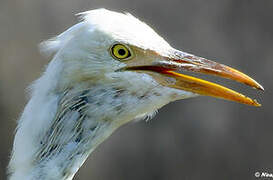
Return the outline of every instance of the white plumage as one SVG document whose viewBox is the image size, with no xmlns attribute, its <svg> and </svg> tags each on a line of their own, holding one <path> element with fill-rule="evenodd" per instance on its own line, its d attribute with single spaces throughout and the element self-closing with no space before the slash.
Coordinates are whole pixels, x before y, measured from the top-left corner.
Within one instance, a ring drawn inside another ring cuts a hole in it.
<svg viewBox="0 0 273 180">
<path fill-rule="evenodd" d="M 129 121 L 151 115 L 159 108 L 172 101 L 194 96 L 199 92 L 171 87 L 177 82 L 176 78 L 168 76 L 159 81 L 158 72 L 129 71 L 124 71 L 120 69 L 130 66 L 154 64 L 155 61 L 161 62 L 166 57 L 175 57 L 176 50 L 172 47 L 150 27 L 129 14 L 124 14 L 102 9 L 98 9 L 78 14 L 83 20 L 58 36 L 42 43 L 41 48 L 42 52 L 49 55 L 54 54 L 53 58 L 43 74 L 31 87 L 31 97 L 19 121 L 15 137 L 11 160 L 9 166 L 10 180 L 68 180 L 72 178 L 91 152 L 116 129 Z M 129 61 L 120 61 L 110 55 L 110 47 L 117 42 L 130 46 L 134 57 Z M 180 52 L 180 57 L 195 57 L 195 56 Z M 175 64 L 170 62 L 170 66 Z"/>
<path fill-rule="evenodd" d="M 171 90 L 168 88 L 152 89 L 160 85 L 150 77 L 144 74 L 140 75 L 133 72 L 128 72 L 125 76 L 121 73 L 113 71 L 124 66 L 124 64 L 112 58 L 109 54 L 108 47 L 116 41 L 132 44 L 147 49 L 151 48 L 159 52 L 171 47 L 147 25 L 130 15 L 126 15 L 102 9 L 86 12 L 81 14 L 84 20 L 69 29 L 55 38 L 49 40 L 41 44 L 42 50 L 48 53 L 56 53 L 43 75 L 32 86 L 32 96 L 23 113 L 19 121 L 17 132 L 15 138 L 11 162 L 10 161 L 11 180 L 54 179 L 71 179 L 84 161 L 94 148 L 108 136 L 117 128 L 124 123 L 134 119 L 140 115 L 144 116 L 156 110 L 170 101 L 169 96 L 173 93 L 181 95 L 192 95 L 192 93 L 183 93 L 178 90 Z M 79 102 L 71 99 L 76 96 L 86 91 L 89 93 L 91 102 L 85 110 L 86 116 L 80 131 L 86 131 L 82 138 L 86 138 L 86 142 L 74 143 L 77 133 L 74 126 L 79 126 L 76 122 L 80 117 L 79 112 L 71 110 L 60 122 L 56 122 L 58 120 L 58 113 L 64 113 L 64 105 L 59 101 L 69 101 L 64 103 L 71 104 Z M 125 88 L 139 96 L 143 94 L 144 90 L 149 91 L 149 98 L 142 103 L 135 97 L 126 92 L 120 99 L 115 100 L 113 96 L 121 93 Z M 158 91 L 158 93 L 167 92 L 166 97 L 161 98 L 154 102 L 152 93 Z M 58 127 L 56 123 L 64 127 L 52 137 L 48 135 Z M 53 154 L 58 148 L 59 154 Z M 42 153 L 46 153 L 46 157 L 42 158 Z M 124 109 L 129 110 L 121 113 L 118 113 Z M 53 150 L 49 149 L 55 146 L 58 146 Z M 52 143 L 44 145 L 46 141 Z M 78 150 L 80 154 L 74 152 Z M 101 106 L 95 103 L 103 104 Z"/>
</svg>

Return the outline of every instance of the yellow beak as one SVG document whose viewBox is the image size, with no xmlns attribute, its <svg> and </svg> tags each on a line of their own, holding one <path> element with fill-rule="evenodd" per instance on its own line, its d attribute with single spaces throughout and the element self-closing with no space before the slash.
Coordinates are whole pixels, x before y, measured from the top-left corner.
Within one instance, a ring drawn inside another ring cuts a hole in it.
<svg viewBox="0 0 273 180">
<path fill-rule="evenodd" d="M 167 57 L 163 57 L 158 61 L 154 62 L 150 65 L 139 66 L 135 66 L 127 67 L 126 70 L 142 71 L 147 72 L 151 75 L 161 84 L 169 87 L 183 90 L 192 92 L 197 94 L 215 97 L 238 102 L 241 103 L 254 106 L 261 106 L 257 101 L 243 95 L 237 92 L 220 85 L 204 80 L 200 79 L 190 76 L 178 73 L 182 71 L 187 71 L 213 75 L 220 77 L 226 78 L 240 82 L 259 90 L 264 90 L 262 86 L 254 80 L 248 76 L 241 72 L 230 67 L 199 57 L 176 50 Z M 170 77 L 174 79 L 174 81 L 170 81 Z"/>
</svg>

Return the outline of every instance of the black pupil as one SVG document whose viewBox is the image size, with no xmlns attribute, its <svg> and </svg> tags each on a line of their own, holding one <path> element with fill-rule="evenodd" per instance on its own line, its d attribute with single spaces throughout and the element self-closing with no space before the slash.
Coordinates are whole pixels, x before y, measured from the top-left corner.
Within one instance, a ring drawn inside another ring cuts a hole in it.
<svg viewBox="0 0 273 180">
<path fill-rule="evenodd" d="M 123 56 L 124 54 L 125 56 L 126 52 L 124 49 L 119 49 L 118 51 L 119 55 Z"/>
</svg>

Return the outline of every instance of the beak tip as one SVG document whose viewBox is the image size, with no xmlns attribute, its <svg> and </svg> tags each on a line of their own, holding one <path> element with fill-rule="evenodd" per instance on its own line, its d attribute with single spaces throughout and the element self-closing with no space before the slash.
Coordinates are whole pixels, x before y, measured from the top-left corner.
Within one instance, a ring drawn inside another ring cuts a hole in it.
<svg viewBox="0 0 273 180">
<path fill-rule="evenodd" d="M 264 90 L 263 86 L 257 83 L 257 89 L 260 90 L 264 91 Z"/>
<path fill-rule="evenodd" d="M 253 79 L 251 78 L 249 78 L 251 82 L 250 81 L 249 85 L 258 90 L 264 91 L 264 90 L 263 86 Z"/>
<path fill-rule="evenodd" d="M 261 107 L 262 105 L 259 103 L 258 102 L 255 98 L 253 101 L 253 105 L 257 107 Z"/>
</svg>

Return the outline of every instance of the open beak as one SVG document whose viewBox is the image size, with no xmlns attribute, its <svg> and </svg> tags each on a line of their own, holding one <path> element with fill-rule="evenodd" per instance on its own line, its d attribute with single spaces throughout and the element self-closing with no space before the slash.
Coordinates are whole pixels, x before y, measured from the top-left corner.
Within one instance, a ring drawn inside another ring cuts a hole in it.
<svg viewBox="0 0 273 180">
<path fill-rule="evenodd" d="M 160 60 L 151 63 L 151 65 L 136 66 L 126 67 L 127 70 L 151 72 L 150 74 L 161 84 L 173 88 L 180 89 L 185 91 L 189 91 L 197 94 L 215 97 L 238 102 L 241 103 L 254 106 L 261 106 L 257 101 L 243 95 L 237 92 L 220 85 L 204 80 L 180 73 L 182 71 L 187 71 L 206 74 L 213 75 L 237 81 L 238 82 L 243 83 L 256 89 L 264 90 L 262 86 L 254 80 L 248 76 L 241 72 L 230 67 L 199 57 L 176 50 L 166 57 L 161 57 Z M 170 77 L 174 79 L 174 81 L 170 81 Z"/>
</svg>

